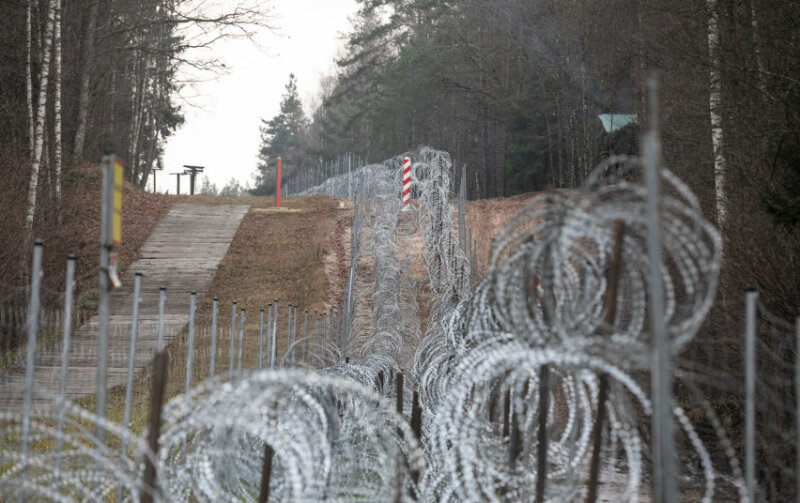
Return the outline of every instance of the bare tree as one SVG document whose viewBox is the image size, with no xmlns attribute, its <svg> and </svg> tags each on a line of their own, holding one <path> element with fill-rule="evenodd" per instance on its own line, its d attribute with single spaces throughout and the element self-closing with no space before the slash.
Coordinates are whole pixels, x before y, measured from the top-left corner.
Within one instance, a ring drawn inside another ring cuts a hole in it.
<svg viewBox="0 0 800 503">
<path fill-rule="evenodd" d="M 30 240 L 36 207 L 37 191 L 43 151 L 45 130 L 45 117 L 47 98 L 48 81 L 50 69 L 50 62 L 55 20 L 56 0 L 48 0 L 44 35 L 42 42 L 42 58 L 39 76 L 39 94 L 35 122 L 33 154 L 31 164 L 25 222 L 26 228 L 26 235 Z"/>
<path fill-rule="evenodd" d="M 62 78 L 62 9 L 61 0 L 55 0 L 56 6 L 54 33 L 54 76 L 53 80 L 54 84 L 54 133 L 53 137 L 54 169 L 55 174 L 54 187 L 54 192 L 56 203 L 57 218 L 60 224 L 62 220 L 61 209 L 62 173 Z"/>
<path fill-rule="evenodd" d="M 31 3 L 33 0 L 26 1 L 26 96 L 29 149 L 29 155 L 33 156 L 34 144 L 34 127 L 33 104 L 32 77 L 32 27 L 31 12 L 32 8 Z"/>
<path fill-rule="evenodd" d="M 726 160 L 724 150 L 724 139 L 722 117 L 722 78 L 720 54 L 720 36 L 718 0 L 707 0 L 708 18 L 709 87 L 709 107 L 714 164 L 716 212 L 717 226 L 725 228 L 727 213 L 727 200 L 725 187 L 726 179 Z"/>
<path fill-rule="evenodd" d="M 76 129 L 73 148 L 73 156 L 77 158 L 82 156 L 85 144 L 88 115 L 89 101 L 90 79 L 92 72 L 92 65 L 94 61 L 94 50 L 99 0 L 93 0 L 90 4 L 86 24 L 83 29 L 83 35 L 81 45 L 81 59 L 79 75 L 78 112 Z"/>
</svg>

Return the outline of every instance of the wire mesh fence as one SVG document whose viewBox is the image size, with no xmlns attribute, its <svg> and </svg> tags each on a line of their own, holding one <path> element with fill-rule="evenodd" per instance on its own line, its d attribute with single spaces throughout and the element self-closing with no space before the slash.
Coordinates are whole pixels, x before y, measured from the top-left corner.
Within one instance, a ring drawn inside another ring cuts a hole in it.
<svg viewBox="0 0 800 503">
<path fill-rule="evenodd" d="M 728 311 L 752 337 L 752 352 L 732 350 L 727 340 L 696 337 L 713 305 L 722 256 L 720 234 L 705 220 L 691 191 L 666 169 L 660 172 L 659 228 L 663 261 L 653 270 L 648 234 L 654 227 L 646 208 L 653 194 L 642 183 L 638 158 L 613 158 L 599 167 L 584 190 L 539 196 L 507 223 L 493 243 L 488 274 L 478 274 L 476 250 L 464 220 L 466 195 L 455 184 L 452 161 L 447 153 L 426 148 L 329 178 L 304 192 L 354 198 L 350 261 L 342 299 L 326 312 L 310 312 L 281 298 L 266 306 L 215 304 L 211 315 L 197 316 L 195 295 L 186 297 L 186 313 L 173 340 L 162 341 L 164 317 L 128 322 L 128 343 L 109 348 L 109 369 L 120 376 L 108 399 L 125 403 L 123 418 L 99 419 L 69 401 L 65 386 L 24 390 L 49 400 L 2 413 L 4 438 L 0 452 L 0 493 L 6 499 L 162 501 L 596 501 L 638 501 L 654 496 L 650 488 L 659 474 L 652 442 L 658 399 L 651 381 L 653 301 L 660 296 L 669 358 L 674 365 L 673 395 L 664 400 L 674 425 L 675 479 L 668 481 L 681 501 L 789 501 L 798 494 L 798 326 L 772 316 L 764 306 L 747 315 L 746 302 L 728 303 Z M 91 344 L 66 351 L 58 335 L 68 317 L 22 306 L 0 315 L 8 333 L 29 334 L 32 320 L 38 321 L 35 333 L 53 331 L 55 338 L 23 345 L 8 366 L 26 371 L 65 363 L 90 368 L 98 354 Z M 131 404 L 152 401 L 161 374 L 148 366 L 161 347 L 166 347 L 169 401 L 158 419 L 131 416 Z M 405 213 L 399 204 L 403 159 L 411 159 L 413 200 Z M 416 259 L 423 265 L 424 285 L 405 274 Z M 427 325 L 420 326 L 419 296 L 423 287 L 427 296 Z M 36 289 L 24 286 L 15 293 L 30 303 Z M 99 424 L 108 434 L 102 444 L 90 432 Z M 157 432 L 157 450 L 140 431 Z M 419 237 L 419 251 L 414 251 L 411 233 Z M 653 274 L 662 286 L 652 294 Z"/>
</svg>

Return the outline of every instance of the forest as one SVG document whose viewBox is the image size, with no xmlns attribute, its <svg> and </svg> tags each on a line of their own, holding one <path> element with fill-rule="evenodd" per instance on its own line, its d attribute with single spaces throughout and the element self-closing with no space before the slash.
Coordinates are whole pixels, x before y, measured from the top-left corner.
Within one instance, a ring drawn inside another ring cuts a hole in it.
<svg viewBox="0 0 800 503">
<path fill-rule="evenodd" d="M 760 312 L 784 321 L 797 317 L 800 287 L 800 1 L 789 0 L 356 0 L 358 8 L 333 72 L 320 81 L 321 96 L 303 104 L 295 75 L 289 75 L 278 115 L 263 120 L 254 195 L 274 195 L 277 159 L 282 157 L 284 183 L 295 188 L 344 162 L 377 163 L 425 145 L 449 154 L 457 174 L 464 166 L 469 200 L 509 197 L 520 193 L 551 192 L 574 195 L 598 163 L 612 156 L 638 155 L 649 122 L 646 83 L 653 75 L 659 80 L 659 124 L 664 163 L 686 186 L 671 185 L 678 192 L 696 194 L 703 216 L 720 229 L 722 258 L 716 294 L 696 338 L 676 364 L 676 375 L 697 377 L 709 401 L 685 411 L 705 438 L 716 428 L 730 432 L 733 451 L 742 449 L 743 316 L 746 287 L 757 288 Z M 190 75 L 216 75 L 224 65 L 208 49 L 225 37 L 247 37 L 270 27 L 269 3 L 190 0 L 73 0 L 4 0 L 0 6 L 0 167 L 4 176 L 0 196 L 4 217 L 0 222 L 0 282 L 7 291 L 24 291 L 33 238 L 47 239 L 50 265 L 75 251 L 67 238 L 84 224 L 65 202 L 89 177 L 103 153 L 113 152 L 125 163 L 128 182 L 143 189 L 162 166 L 165 145 L 184 120 L 180 93 Z M 796 473 L 794 446 L 785 437 L 796 426 L 790 401 L 775 392 L 797 392 L 792 375 L 797 342 L 774 330 L 760 339 L 763 402 L 759 413 L 759 480 L 778 496 Z M 676 258 L 663 267 L 665 272 L 699 276 L 707 271 Z M 725 425 L 706 424 L 701 406 L 735 418 Z M 235 196 L 247 190 L 232 179 L 221 193 Z M 676 403 L 686 403 L 689 390 L 675 386 Z M 709 255 L 695 246 L 686 256 L 698 255 L 707 264 Z M 207 179 L 200 192 L 218 192 Z M 96 241 L 76 243 L 96 251 Z M 57 278 L 48 288 L 61 289 Z"/>
<path fill-rule="evenodd" d="M 184 122 L 178 91 L 188 83 L 186 75 L 214 76 L 223 63 L 197 49 L 210 48 L 215 41 L 229 37 L 246 37 L 268 24 L 267 8 L 240 2 L 230 8 L 222 5 L 176 0 L 115 1 L 83 0 L 6 0 L 0 8 L 0 170 L 5 174 L 0 203 L 7 214 L 2 227 L 6 234 L 22 236 L 29 245 L 33 237 L 57 235 L 65 219 L 62 188 L 68 189 L 70 180 L 75 180 L 84 165 L 97 163 L 103 153 L 113 152 L 123 161 L 127 180 L 144 188 L 153 173 L 163 168 L 161 159 L 166 140 Z M 3 264 L 15 268 L 28 253 L 27 246 L 2 246 Z M 14 276 L 4 270 L 2 276 L 7 279 Z"/>
<path fill-rule="evenodd" d="M 276 158 L 283 156 L 284 179 L 289 185 L 349 154 L 360 162 L 376 162 L 424 144 L 448 151 L 458 166 L 466 165 L 469 199 L 504 197 L 524 192 L 580 187 L 594 166 L 610 155 L 637 154 L 640 135 L 646 126 L 645 81 L 655 73 L 660 80 L 661 126 L 665 165 L 687 182 L 726 237 L 723 291 L 737 298 L 745 286 L 757 286 L 771 308 L 787 317 L 795 316 L 800 292 L 800 240 L 797 229 L 800 218 L 800 31 L 800 4 L 793 1 L 730 0 L 676 1 L 629 0 L 589 2 L 557 0 L 362 0 L 334 74 L 323 78 L 320 103 L 303 105 L 298 96 L 295 77 L 290 75 L 279 114 L 263 123 L 256 193 L 274 193 Z"/>
<path fill-rule="evenodd" d="M 562 0 L 363 0 L 334 73 L 323 80 L 320 102 L 303 105 L 298 98 L 294 76 L 290 76 L 278 115 L 263 122 L 257 192 L 275 193 L 275 157 L 282 155 L 286 184 L 307 185 L 308 176 L 343 169 L 345 156 L 359 164 L 379 161 L 426 144 L 449 152 L 458 168 L 466 166 L 468 199 L 506 197 L 525 192 L 571 189 L 582 186 L 593 167 L 609 156 L 639 153 L 641 135 L 648 128 L 646 83 L 649 76 L 659 78 L 660 127 L 665 165 L 697 195 L 703 214 L 720 229 L 723 240 L 723 260 L 716 301 L 684 364 L 734 378 L 716 380 L 706 389 L 712 409 L 738 416 L 743 412 L 740 391 L 744 376 L 743 314 L 746 288 L 758 289 L 760 307 L 785 320 L 797 317 L 800 288 L 800 34 L 800 2 L 776 0 L 632 0 L 581 2 Z M 759 389 L 759 393 L 776 393 L 780 383 L 788 383 L 796 342 L 772 333 L 764 342 L 773 359 L 759 360 L 759 368 L 771 372 L 770 385 Z M 794 476 L 775 466 L 792 466 L 792 448 L 764 449 L 760 478 L 770 479 L 774 495 Z M 767 427 L 758 445 L 780 445 L 794 423 L 791 414 L 776 411 L 758 418 Z M 734 423 L 731 431 L 741 433 L 741 424 Z"/>
</svg>

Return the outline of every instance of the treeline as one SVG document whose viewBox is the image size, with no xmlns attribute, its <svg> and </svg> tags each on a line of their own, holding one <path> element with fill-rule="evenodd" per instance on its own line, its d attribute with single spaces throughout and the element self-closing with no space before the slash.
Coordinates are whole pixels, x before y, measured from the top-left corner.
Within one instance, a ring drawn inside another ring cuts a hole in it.
<svg viewBox="0 0 800 503">
<path fill-rule="evenodd" d="M 290 180 L 308 167 L 324 166 L 349 152 L 373 163 L 424 144 L 449 151 L 459 165 L 466 164 L 470 198 L 505 196 L 527 191 L 578 186 L 605 155 L 637 153 L 639 134 L 646 125 L 646 79 L 656 71 L 660 79 L 661 127 L 666 165 L 689 183 L 699 197 L 707 216 L 726 230 L 726 271 L 745 270 L 754 263 L 766 264 L 777 257 L 763 249 L 779 250 L 792 259 L 778 267 L 764 267 L 753 282 L 769 288 L 782 313 L 794 313 L 800 290 L 800 264 L 795 227 L 800 219 L 800 30 L 800 3 L 793 0 L 603 0 L 585 3 L 560 0 L 362 0 L 336 74 L 324 79 L 321 103 L 306 117 L 297 101 L 294 80 L 290 79 L 279 115 L 263 124 L 259 191 L 274 192 L 274 162 L 284 151 L 284 174 Z M 609 132 L 598 116 L 612 114 L 617 125 L 635 115 L 633 124 Z"/>
<path fill-rule="evenodd" d="M 246 35 L 264 20 L 261 11 L 241 5 L 226 9 L 178 0 L 149 0 L 102 2 L 98 0 L 6 0 L 0 7 L 0 155 L 6 185 L 0 196 L 16 229 L 23 228 L 29 240 L 36 227 L 50 221 L 61 221 L 60 205 L 64 175 L 84 160 L 97 163 L 104 152 L 113 152 L 125 162 L 127 180 L 144 188 L 153 169 L 159 169 L 165 141 L 184 120 L 176 98 L 178 65 L 201 70 L 214 70 L 217 61 L 187 56 L 189 49 L 207 47 L 221 37 Z"/>
<path fill-rule="evenodd" d="M 180 0 L 71 0 L 5 0 L 0 3 L 0 172 L 4 176 L 0 185 L 0 206 L 3 210 L 0 231 L 5 238 L 0 246 L 0 304 L 6 302 L 14 288 L 27 284 L 33 238 L 44 238 L 47 287 L 60 292 L 65 255 L 72 252 L 83 258 L 89 249 L 97 250 L 96 224 L 100 201 L 99 165 L 102 154 L 113 151 L 124 163 L 126 179 L 142 188 L 160 163 L 165 141 L 183 121 L 177 90 L 187 83 L 187 76 L 208 78 L 219 66 L 211 51 L 201 52 L 219 38 L 248 35 L 267 20 L 263 9 L 253 0 L 254 9 L 241 1 L 234 5 Z"/>
<path fill-rule="evenodd" d="M 724 213 L 724 197 L 740 173 L 779 185 L 791 175 L 792 158 L 798 147 L 800 54 L 796 27 L 800 17 L 798 2 L 746 0 L 569 2 L 558 0 L 362 0 L 345 51 L 338 60 L 339 72 L 323 81 L 324 97 L 303 128 L 305 154 L 297 163 L 318 165 L 349 151 L 375 161 L 426 143 L 449 151 L 458 162 L 467 164 L 472 197 L 507 196 L 518 192 L 579 185 L 605 155 L 637 152 L 638 133 L 646 122 L 645 80 L 654 71 L 660 71 L 662 86 L 664 149 L 670 168 L 685 172 L 716 214 L 715 195 L 720 195 L 720 211 Z M 608 133 L 599 118 L 600 114 L 636 115 L 639 119 L 633 126 Z"/>
</svg>

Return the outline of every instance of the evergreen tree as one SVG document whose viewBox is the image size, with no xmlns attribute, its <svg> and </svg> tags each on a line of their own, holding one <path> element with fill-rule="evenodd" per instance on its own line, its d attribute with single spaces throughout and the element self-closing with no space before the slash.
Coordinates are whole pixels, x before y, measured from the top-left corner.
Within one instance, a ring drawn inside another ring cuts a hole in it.
<svg viewBox="0 0 800 503">
<path fill-rule="evenodd" d="M 295 75 L 291 73 L 282 98 L 279 113 L 268 121 L 262 119 L 261 134 L 261 144 L 259 150 L 255 194 L 270 194 L 275 192 L 276 180 L 277 158 L 281 157 L 283 161 L 283 179 L 289 179 L 303 168 L 306 150 L 306 134 L 308 127 L 308 120 L 303 110 L 302 103 L 298 95 L 296 79 Z"/>
<path fill-rule="evenodd" d="M 200 194 L 209 195 L 218 195 L 218 190 L 216 184 L 212 183 L 207 176 L 203 176 L 201 185 Z"/>
<path fill-rule="evenodd" d="M 242 187 L 239 181 L 235 178 L 231 178 L 221 190 L 219 194 L 221 196 L 238 196 L 243 194 L 246 190 L 246 188 Z"/>
</svg>

